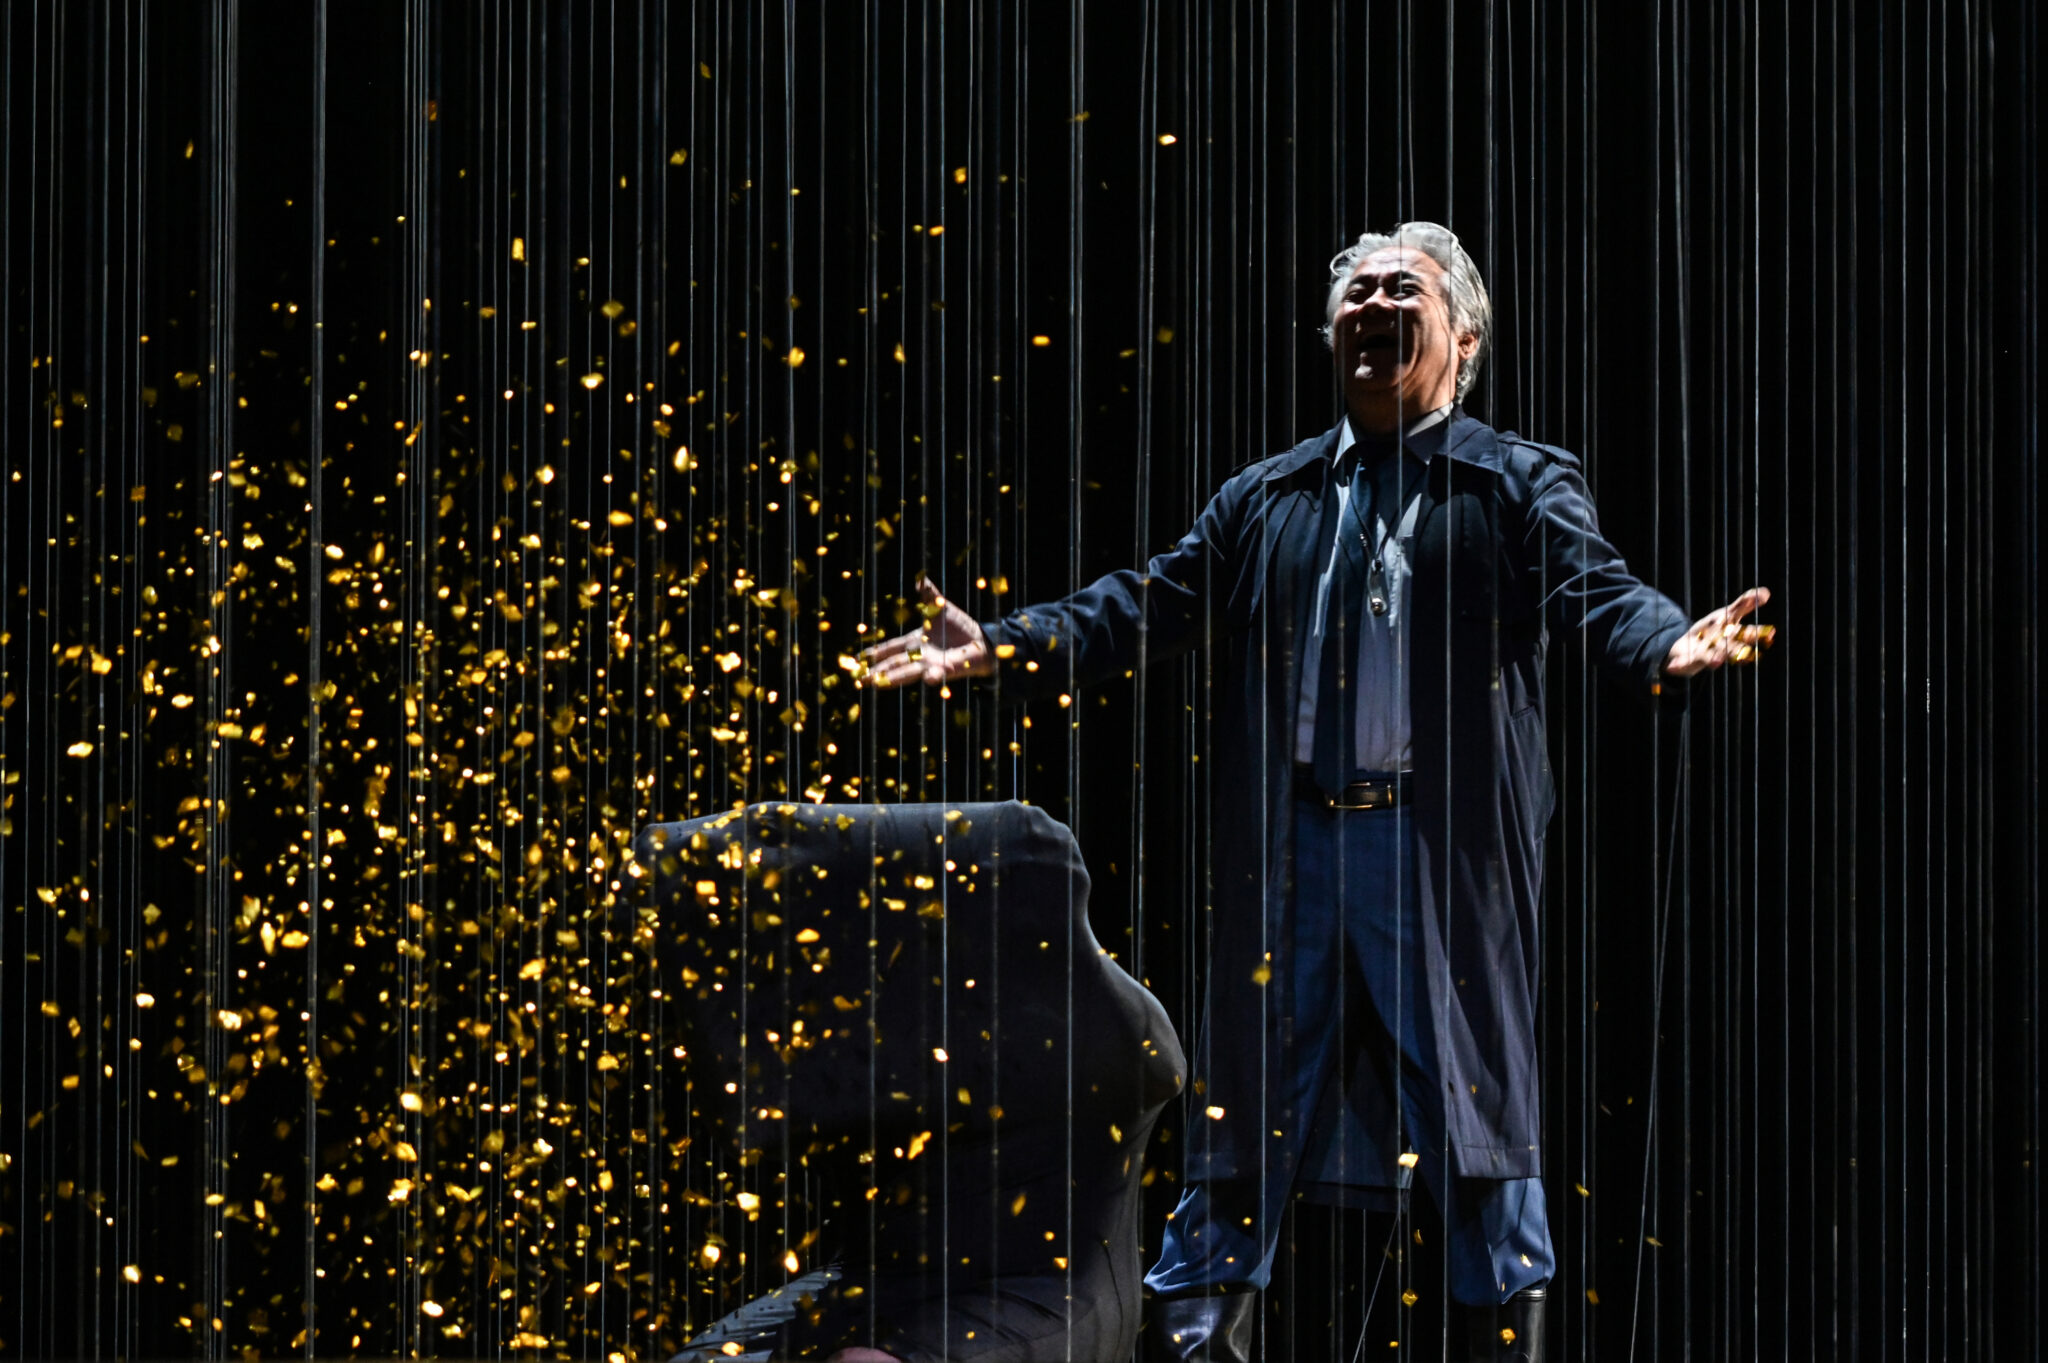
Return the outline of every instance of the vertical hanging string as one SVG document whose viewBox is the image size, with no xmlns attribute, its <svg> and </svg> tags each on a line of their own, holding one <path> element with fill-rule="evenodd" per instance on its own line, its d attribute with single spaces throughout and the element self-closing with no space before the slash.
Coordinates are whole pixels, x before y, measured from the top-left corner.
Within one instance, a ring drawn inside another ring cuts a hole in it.
<svg viewBox="0 0 2048 1363">
<path fill-rule="evenodd" d="M 232 652 L 222 645 L 234 637 L 234 605 L 230 590 L 232 503 L 226 476 L 234 441 L 236 182 L 239 4 L 224 0 L 211 15 L 208 211 L 215 245 L 209 261 L 205 429 L 208 484 L 205 515 L 209 597 L 207 645 L 201 654 L 210 733 L 239 713 L 233 690 Z M 234 860 L 227 805 L 233 789 L 230 751 L 215 738 L 207 743 L 205 808 L 211 812 L 206 832 L 202 986 L 205 1012 L 221 1025 L 206 1027 L 203 1055 L 208 1077 L 203 1124 L 204 1176 L 208 1188 L 225 1188 L 233 1149 L 233 1124 L 226 1106 L 226 1065 L 232 1039 L 227 1019 L 235 1003 L 232 954 L 236 899 L 231 867 Z M 222 1319 L 234 1294 L 227 1257 L 225 1213 L 213 1205 L 202 1223 L 206 1229 L 202 1299 L 211 1318 Z M 226 1357 L 225 1331 L 208 1331 L 201 1351 L 212 1360 Z"/>
<path fill-rule="evenodd" d="M 1072 592 L 1082 585 L 1083 490 L 1086 484 L 1083 466 L 1084 395 L 1081 359 L 1084 352 L 1084 271 L 1086 171 L 1085 148 L 1086 83 L 1085 44 L 1086 0 L 1070 0 L 1068 67 L 1069 119 L 1067 302 L 1066 354 L 1068 358 L 1066 439 L 1069 482 L 1067 576 L 1065 591 Z M 1076 947 L 1071 879 L 1063 922 L 1068 969 L 1064 1015 L 1063 1110 L 1072 1115 L 1075 1105 L 1073 960 Z M 1078 719 L 1063 724 L 1067 779 L 1066 810 L 1069 827 L 1080 827 L 1085 816 L 1081 797 L 1080 728 Z M 1065 1144 L 1061 1227 L 1063 1244 L 1073 1244 L 1074 1136 L 1070 1119 Z M 1071 1257 L 1066 1265 L 1065 1319 L 1070 1336 L 1074 1321 L 1073 1274 Z M 1067 659 L 1067 695 L 1080 690 L 1073 650 Z"/>
<path fill-rule="evenodd" d="M 308 409 L 306 420 L 308 465 L 308 528 L 306 554 L 306 717 L 305 852 L 303 864 L 307 896 L 299 907 L 306 920 L 302 994 L 304 1062 L 302 1077 L 305 1178 L 303 1195 L 302 1352 L 308 1363 L 319 1355 L 318 1281 L 321 1275 L 318 1230 L 321 1218 L 319 1123 L 321 1000 L 320 952 L 323 933 L 321 865 L 322 655 L 325 431 L 328 412 L 325 383 L 327 122 L 328 0 L 314 0 L 311 88 L 309 315 Z"/>
</svg>

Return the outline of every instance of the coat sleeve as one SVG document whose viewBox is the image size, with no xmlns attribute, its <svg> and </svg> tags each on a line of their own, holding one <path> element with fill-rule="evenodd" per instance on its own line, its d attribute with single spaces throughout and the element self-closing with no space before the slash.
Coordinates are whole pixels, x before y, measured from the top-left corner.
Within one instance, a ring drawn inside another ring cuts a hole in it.
<svg viewBox="0 0 2048 1363">
<path fill-rule="evenodd" d="M 1059 600 L 1026 607 L 982 627 L 997 655 L 999 682 L 1011 700 L 1026 701 L 1063 692 L 1135 670 L 1140 660 L 1161 661 L 1184 654 L 1203 640 L 1206 624 L 1228 592 L 1243 520 L 1257 484 L 1253 469 L 1234 477 L 1214 496 L 1192 526 L 1172 548 L 1152 558 L 1144 570 L 1117 570 Z"/>
<path fill-rule="evenodd" d="M 1645 702 L 1683 703 L 1685 688 L 1661 677 L 1662 661 L 1691 621 L 1677 603 L 1638 579 L 1601 531 L 1592 499 L 1575 458 L 1560 451 L 1545 451 L 1532 473 L 1524 530 L 1525 561 L 1539 574 L 1544 615 L 1555 632 L 1582 634 L 1594 663 L 1633 696 Z"/>
</svg>

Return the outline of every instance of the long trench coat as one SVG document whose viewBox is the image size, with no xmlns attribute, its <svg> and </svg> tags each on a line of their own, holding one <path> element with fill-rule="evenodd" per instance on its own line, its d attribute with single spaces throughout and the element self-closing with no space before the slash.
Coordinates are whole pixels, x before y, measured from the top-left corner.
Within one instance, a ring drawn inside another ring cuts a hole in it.
<svg viewBox="0 0 2048 1363">
<path fill-rule="evenodd" d="M 1540 1175 L 1540 1080 L 1536 1050 L 1542 839 L 1556 800 L 1544 733 L 1544 662 L 1550 629 L 1579 635 L 1600 668 L 1645 702 L 1682 703 L 1682 687 L 1659 679 L 1662 660 L 1689 620 L 1677 604 L 1639 581 L 1603 535 L 1575 455 L 1500 433 L 1455 408 L 1448 420 L 1407 440 L 1428 462 L 1410 555 L 1411 749 L 1423 960 L 1454 1173 L 1465 1177 L 1514 1178 Z M 1301 1116 L 1280 1112 L 1287 971 L 1273 968 L 1292 941 L 1290 895 L 1268 891 L 1289 877 L 1298 660 L 1317 578 L 1329 552 L 1324 516 L 1338 429 L 1235 472 L 1180 541 L 1141 571 L 1116 571 L 1072 595 L 984 624 L 1007 696 L 1027 700 L 1067 691 L 1202 647 L 1214 766 L 1206 775 L 1214 828 L 1201 1033 L 1194 1057 L 1193 1109 L 1184 1173 L 1191 1180 L 1249 1176 L 1280 1155 L 1274 1129 Z"/>
</svg>

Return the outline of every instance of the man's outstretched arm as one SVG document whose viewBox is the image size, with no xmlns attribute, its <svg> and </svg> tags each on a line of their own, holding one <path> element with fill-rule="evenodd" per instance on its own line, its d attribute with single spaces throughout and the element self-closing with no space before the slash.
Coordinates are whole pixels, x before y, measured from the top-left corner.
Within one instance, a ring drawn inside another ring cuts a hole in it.
<svg viewBox="0 0 2048 1363">
<path fill-rule="evenodd" d="M 1060 600 L 1022 608 L 1001 620 L 979 624 L 928 581 L 921 581 L 919 607 L 924 624 L 863 651 L 870 684 L 882 687 L 933 685 L 1004 670 L 1005 684 L 1023 698 L 1086 684 L 1132 669 L 1141 655 L 1158 660 L 1180 655 L 1200 642 L 1204 624 L 1227 589 L 1236 536 L 1257 482 L 1254 473 L 1236 477 L 1215 497 L 1174 547 L 1154 557 L 1143 571 L 1114 571 Z"/>
</svg>

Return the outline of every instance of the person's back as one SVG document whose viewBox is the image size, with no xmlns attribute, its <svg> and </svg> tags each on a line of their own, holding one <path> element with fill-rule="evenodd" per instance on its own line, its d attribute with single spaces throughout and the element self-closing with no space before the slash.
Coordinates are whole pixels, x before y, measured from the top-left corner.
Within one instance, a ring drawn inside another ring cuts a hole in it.
<svg viewBox="0 0 2048 1363">
<path fill-rule="evenodd" d="M 785 1332 L 781 1355 L 816 1358 L 862 1343 L 904 1358 L 1026 1360 L 1127 1357 L 1140 1324 L 1139 1184 L 1144 1150 L 1160 1108 L 1180 1089 L 1186 1062 L 1164 1009 L 1104 953 L 1086 923 L 1088 880 L 1070 832 L 1037 809 L 1010 805 L 770 806 L 646 830 L 639 843 L 643 863 L 655 872 L 661 978 L 681 999 L 693 1072 L 692 1111 L 751 1162 L 790 1173 L 780 1197 L 811 1187 L 808 1215 L 819 1235 L 808 1262 L 838 1261 L 842 1276 Z"/>
</svg>

